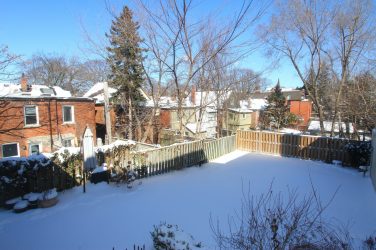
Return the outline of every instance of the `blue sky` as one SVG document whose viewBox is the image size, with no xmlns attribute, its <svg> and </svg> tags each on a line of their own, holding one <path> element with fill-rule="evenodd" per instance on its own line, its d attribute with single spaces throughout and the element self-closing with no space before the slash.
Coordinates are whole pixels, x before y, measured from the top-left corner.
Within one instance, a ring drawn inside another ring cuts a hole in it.
<svg viewBox="0 0 376 250">
<path fill-rule="evenodd" d="M 0 19 L 0 44 L 7 45 L 11 52 L 22 55 L 27 58 L 36 53 L 41 52 L 85 58 L 91 57 L 80 48 L 85 47 L 85 40 L 82 27 L 84 26 L 94 37 L 99 36 L 103 36 L 109 29 L 111 23 L 111 19 L 106 8 L 105 0 L 8 0 L 1 0 Z M 272 85 L 280 78 L 282 86 L 291 87 L 295 87 L 301 85 L 291 65 L 287 61 L 281 63 L 282 66 L 272 71 L 266 72 L 265 76 Z M 259 71 L 263 70 L 271 60 L 263 56 L 261 52 L 252 54 L 245 60 L 239 63 L 239 66 Z M 124 3 L 132 6 L 128 1 L 115 0 L 111 0 L 110 3 L 119 9 Z M 203 7 L 210 7 L 214 6 L 212 1 L 207 0 L 202 3 Z M 228 0 L 228 6 L 232 6 Z"/>
</svg>

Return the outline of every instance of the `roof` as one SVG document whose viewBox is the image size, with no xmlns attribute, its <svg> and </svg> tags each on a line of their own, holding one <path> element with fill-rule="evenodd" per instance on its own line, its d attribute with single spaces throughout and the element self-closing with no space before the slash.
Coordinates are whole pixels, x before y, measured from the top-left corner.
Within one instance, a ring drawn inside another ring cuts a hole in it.
<svg viewBox="0 0 376 250">
<path fill-rule="evenodd" d="M 312 120 L 314 121 L 310 121 L 308 128 L 308 130 L 315 131 L 320 131 L 320 122 L 318 121 Z M 338 133 L 339 131 L 340 126 L 342 127 L 343 131 L 346 131 L 346 125 L 345 123 L 341 123 L 335 122 L 334 127 L 334 132 Z M 324 126 L 325 132 L 331 132 L 332 124 L 332 122 L 330 121 L 324 121 Z M 354 131 L 352 123 L 350 123 L 349 126 L 350 133 L 353 133 Z"/>
<path fill-rule="evenodd" d="M 220 106 L 222 106 L 224 102 L 224 101 L 228 99 L 231 93 L 231 91 L 221 92 L 223 91 L 196 91 L 195 94 L 195 105 L 198 106 L 202 105 L 205 106 L 217 107 L 217 101 Z M 192 100 L 192 93 L 187 97 L 191 100 Z"/>
<path fill-rule="evenodd" d="M 0 83 L 0 97 L 22 97 L 26 98 L 31 97 L 46 97 L 50 96 L 57 97 L 71 97 L 71 95 L 70 91 L 63 90 L 61 87 L 55 86 L 51 87 L 44 85 L 29 85 L 30 87 L 30 91 L 25 92 L 21 91 L 21 87 L 20 84 L 2 83 Z"/>
<path fill-rule="evenodd" d="M 90 97 L 95 99 L 96 101 L 96 103 L 103 103 L 104 101 L 104 83 L 106 82 L 99 82 L 95 84 L 82 96 L 86 97 Z M 112 95 L 118 91 L 114 88 L 110 87 L 108 87 L 109 97 L 110 99 Z"/>
<path fill-rule="evenodd" d="M 161 96 L 159 99 L 158 103 L 158 107 L 160 108 L 167 109 L 174 109 L 178 108 L 178 103 L 174 98 L 167 96 Z M 182 108 L 193 108 L 195 107 L 191 101 L 187 98 L 183 101 Z M 154 107 L 154 101 L 152 100 L 147 100 L 145 104 L 146 107 Z"/>
<path fill-rule="evenodd" d="M 253 111 L 253 110 L 246 108 L 228 108 L 228 110 L 239 113 L 252 113 Z"/>
<path fill-rule="evenodd" d="M 50 87 L 45 85 L 29 85 L 29 90 L 25 92 L 21 90 L 20 84 L 4 83 L 0 83 L 0 98 L 3 99 L 21 100 L 30 99 L 52 99 L 67 100 L 88 101 L 88 100 L 92 101 L 92 99 L 84 97 L 72 97 L 70 91 L 67 91 L 58 86 L 54 86 Z"/>
<path fill-rule="evenodd" d="M 282 92 L 286 99 L 289 100 L 301 100 L 305 98 L 305 95 L 303 90 L 302 90 L 283 89 L 282 88 Z M 265 92 L 261 92 L 251 93 L 251 99 L 265 99 L 273 92 L 271 91 L 267 91 Z"/>
<path fill-rule="evenodd" d="M 262 110 L 267 106 L 267 102 L 266 99 L 250 99 L 250 106 L 249 108 L 253 110 Z"/>
</svg>

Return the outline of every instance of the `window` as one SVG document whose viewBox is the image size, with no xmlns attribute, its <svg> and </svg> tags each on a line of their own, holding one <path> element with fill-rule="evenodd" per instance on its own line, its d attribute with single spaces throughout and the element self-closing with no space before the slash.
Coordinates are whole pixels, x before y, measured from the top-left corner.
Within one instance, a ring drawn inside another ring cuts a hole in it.
<svg viewBox="0 0 376 250">
<path fill-rule="evenodd" d="M 18 143 L 8 143 L 10 144 L 6 144 L 2 145 L 2 156 L 5 157 L 19 157 L 19 147 Z"/>
<path fill-rule="evenodd" d="M 63 139 L 62 142 L 62 146 L 65 147 L 72 147 L 72 139 Z"/>
<path fill-rule="evenodd" d="M 72 106 L 63 106 L 63 122 L 66 123 L 73 123 L 74 121 L 74 107 Z"/>
<path fill-rule="evenodd" d="M 25 126 L 32 125 L 38 125 L 39 123 L 38 113 L 38 109 L 37 106 L 25 106 L 24 109 L 24 114 Z"/>
<path fill-rule="evenodd" d="M 29 154 L 32 155 L 36 155 L 40 153 L 41 151 L 41 149 L 40 144 L 30 144 L 29 149 Z"/>
</svg>

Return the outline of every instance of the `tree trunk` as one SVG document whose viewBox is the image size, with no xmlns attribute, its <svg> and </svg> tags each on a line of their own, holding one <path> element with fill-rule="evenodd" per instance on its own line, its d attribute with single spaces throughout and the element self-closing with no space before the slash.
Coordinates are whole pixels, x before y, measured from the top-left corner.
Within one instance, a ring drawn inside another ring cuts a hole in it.
<svg viewBox="0 0 376 250">
<path fill-rule="evenodd" d="M 133 125 L 132 108 L 132 100 L 130 92 L 128 92 L 128 123 L 129 121 L 128 128 L 128 139 L 131 140 L 133 139 Z"/>
</svg>

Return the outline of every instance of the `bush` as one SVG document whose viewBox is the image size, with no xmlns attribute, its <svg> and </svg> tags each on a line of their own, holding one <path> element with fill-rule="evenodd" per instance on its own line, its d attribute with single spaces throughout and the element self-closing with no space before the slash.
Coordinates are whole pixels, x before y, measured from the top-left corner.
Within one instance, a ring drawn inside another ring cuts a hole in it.
<svg viewBox="0 0 376 250">
<path fill-rule="evenodd" d="M 345 147 L 346 151 L 350 154 L 352 166 L 356 167 L 363 166 L 367 166 L 370 164 L 370 160 L 372 151 L 372 148 L 371 141 L 365 141 L 363 142 L 352 142 L 348 143 Z"/>
<path fill-rule="evenodd" d="M 201 242 L 196 242 L 192 236 L 184 232 L 183 230 L 179 229 L 177 225 L 173 225 L 164 223 L 162 223 L 157 226 L 154 226 L 154 230 L 150 233 L 152 237 L 154 246 L 156 250 L 190 250 L 203 248 Z"/>
</svg>

